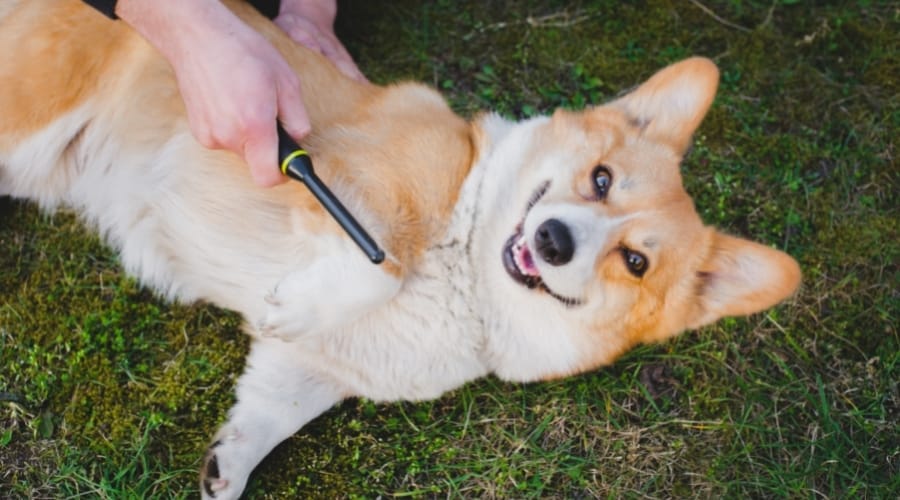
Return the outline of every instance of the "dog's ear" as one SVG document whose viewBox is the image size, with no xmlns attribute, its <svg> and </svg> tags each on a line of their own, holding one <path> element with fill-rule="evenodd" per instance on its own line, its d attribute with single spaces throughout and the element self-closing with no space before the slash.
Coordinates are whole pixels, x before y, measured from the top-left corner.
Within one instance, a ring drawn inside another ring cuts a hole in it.
<svg viewBox="0 0 900 500">
<path fill-rule="evenodd" d="M 629 120 L 651 139 L 668 144 L 679 154 L 684 154 L 689 146 L 692 135 L 707 112 L 714 98 L 718 84 L 719 71 L 713 62 L 705 58 L 695 57 L 671 65 L 661 70 L 633 91 L 609 104 L 625 112 Z"/>
<path fill-rule="evenodd" d="M 709 257 L 697 272 L 694 304 L 687 323 L 687 328 L 696 328 L 713 322 L 723 317 L 746 315 L 761 311 L 773 306 L 793 293 L 800 283 L 801 273 L 797 262 L 785 253 L 760 244 L 720 233 L 715 233 Z"/>
<path fill-rule="evenodd" d="M 476 151 L 482 153 L 490 149 L 503 140 L 508 133 L 514 128 L 515 122 L 506 119 L 496 113 L 479 113 L 472 122 L 473 135 Z"/>
</svg>

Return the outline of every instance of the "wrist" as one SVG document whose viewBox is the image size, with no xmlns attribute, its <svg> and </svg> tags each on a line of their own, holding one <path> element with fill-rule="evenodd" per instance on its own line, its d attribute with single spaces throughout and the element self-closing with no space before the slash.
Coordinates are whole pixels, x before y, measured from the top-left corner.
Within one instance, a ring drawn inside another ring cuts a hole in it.
<svg viewBox="0 0 900 500">
<path fill-rule="evenodd" d="M 115 9 L 115 15 L 128 24 L 160 52 L 173 64 L 178 60 L 195 44 L 209 39 L 211 32 L 219 31 L 235 16 L 218 0 L 118 0 Z"/>
</svg>

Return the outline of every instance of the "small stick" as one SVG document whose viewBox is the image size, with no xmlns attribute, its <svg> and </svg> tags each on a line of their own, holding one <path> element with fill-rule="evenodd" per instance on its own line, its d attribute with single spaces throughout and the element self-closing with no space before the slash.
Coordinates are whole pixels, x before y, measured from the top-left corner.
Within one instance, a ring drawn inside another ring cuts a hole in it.
<svg viewBox="0 0 900 500">
<path fill-rule="evenodd" d="M 693 4 L 699 8 L 705 13 L 720 23 L 729 27 L 748 33 L 752 32 L 752 30 L 742 26 L 735 24 L 724 19 L 719 16 L 714 12 L 697 0 L 690 0 Z"/>
</svg>

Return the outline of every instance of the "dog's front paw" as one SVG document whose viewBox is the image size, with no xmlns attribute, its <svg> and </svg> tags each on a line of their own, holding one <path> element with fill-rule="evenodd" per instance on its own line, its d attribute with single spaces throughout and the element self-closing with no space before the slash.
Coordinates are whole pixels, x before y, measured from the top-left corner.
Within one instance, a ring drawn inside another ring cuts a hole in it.
<svg viewBox="0 0 900 500">
<path fill-rule="evenodd" d="M 351 258 L 338 256 L 321 259 L 304 271 L 288 274 L 265 298 L 264 313 L 255 325 L 257 332 L 264 337 L 276 337 L 288 342 L 310 334 L 328 331 L 346 324 L 387 301 L 397 293 L 401 285 L 401 279 L 355 255 Z"/>
<path fill-rule="evenodd" d="M 256 328 L 261 336 L 278 338 L 287 341 L 295 340 L 305 333 L 310 332 L 317 324 L 318 311 L 322 309 L 322 305 L 316 303 L 323 299 L 317 298 L 313 290 L 309 289 L 309 283 L 301 280 L 298 274 L 288 276 L 277 285 L 275 289 L 267 294 L 264 298 L 265 303 L 264 314 L 256 324 Z"/>
<path fill-rule="evenodd" d="M 232 442 L 236 440 L 237 435 L 225 437 L 214 442 L 207 450 L 200 473 L 200 481 L 201 495 L 203 499 L 227 500 L 238 499 L 243 491 L 252 468 L 240 463 L 240 455 L 234 456 L 229 448 L 235 448 Z"/>
</svg>

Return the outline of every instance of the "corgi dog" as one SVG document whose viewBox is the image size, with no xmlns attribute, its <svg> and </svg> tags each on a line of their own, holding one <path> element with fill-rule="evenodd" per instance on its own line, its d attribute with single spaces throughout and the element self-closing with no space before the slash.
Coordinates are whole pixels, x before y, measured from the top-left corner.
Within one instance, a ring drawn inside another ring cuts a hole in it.
<svg viewBox="0 0 900 500">
<path fill-rule="evenodd" d="M 386 251 L 385 262 L 374 266 L 299 182 L 266 189 L 253 184 L 247 166 L 234 153 L 205 149 L 193 138 L 169 63 L 125 24 L 105 19 L 78 0 L 10 0 L 0 11 L 0 194 L 27 199 L 48 210 L 63 206 L 74 208 L 118 250 L 124 268 L 151 289 L 174 301 L 203 300 L 241 313 L 252 341 L 244 373 L 236 384 L 236 402 L 207 450 L 199 477 L 203 498 L 238 499 L 252 470 L 278 443 L 348 396 L 383 401 L 430 399 L 488 373 L 508 381 L 538 381 L 568 376 L 607 365 L 636 344 L 660 341 L 728 316 L 747 315 L 770 307 L 792 294 L 801 280 L 798 264 L 785 253 L 704 226 L 682 184 L 679 164 L 716 93 L 719 71 L 709 59 L 693 58 L 666 67 L 629 93 L 604 105 L 516 122 L 487 112 L 469 122 L 455 115 L 437 92 L 416 82 L 379 86 L 348 80 L 324 58 L 296 44 L 244 2 L 226 1 L 233 11 L 272 42 L 300 76 L 313 131 L 304 141 L 321 177 Z"/>
</svg>

